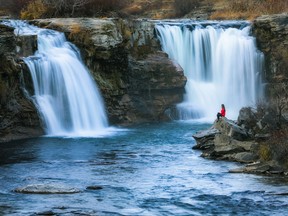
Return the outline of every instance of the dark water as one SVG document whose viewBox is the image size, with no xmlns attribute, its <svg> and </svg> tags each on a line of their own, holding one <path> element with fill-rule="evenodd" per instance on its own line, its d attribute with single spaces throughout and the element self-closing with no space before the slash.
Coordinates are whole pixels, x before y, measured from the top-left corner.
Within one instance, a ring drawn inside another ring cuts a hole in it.
<svg viewBox="0 0 288 216">
<path fill-rule="evenodd" d="M 196 131 L 208 127 L 208 125 L 179 122 L 157 124 L 148 124 L 122 130 L 110 137 L 81 139 L 61 138 L 41 138 L 3 144 L 0 145 L 0 215 L 38 215 L 45 212 L 57 215 L 195 215 L 288 215 L 288 196 L 278 195 L 288 192 L 288 180 L 284 178 L 228 173 L 228 169 L 237 168 L 241 164 L 209 160 L 199 157 L 201 152 L 190 149 L 195 144 L 191 135 Z M 12 191 L 16 188 L 32 184 L 51 184 L 62 185 L 79 189 L 81 193 L 69 194 L 22 194 Z M 85 189 L 89 186 L 101 186 L 103 189 L 95 190 Z"/>
</svg>

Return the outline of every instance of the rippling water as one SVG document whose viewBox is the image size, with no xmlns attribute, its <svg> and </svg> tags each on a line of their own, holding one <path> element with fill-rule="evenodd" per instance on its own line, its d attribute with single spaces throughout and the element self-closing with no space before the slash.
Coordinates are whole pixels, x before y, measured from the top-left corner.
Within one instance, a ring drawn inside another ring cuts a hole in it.
<svg viewBox="0 0 288 216">
<path fill-rule="evenodd" d="M 0 146 L 0 215 L 31 215 L 48 213 L 58 215 L 180 215 L 287 215 L 288 209 L 288 196 L 278 194 L 288 193 L 288 180 L 282 177 L 275 177 L 228 173 L 229 169 L 236 168 L 241 165 L 236 163 L 208 160 L 200 157 L 201 152 L 196 151 L 191 148 L 195 143 L 191 135 L 199 130 L 209 127 L 209 125 L 184 122 L 169 122 L 171 123 L 151 124 L 141 125 L 119 131 L 112 136 L 99 138 L 40 138 L 2 144 Z M 12 191 L 16 188 L 31 184 L 59 184 L 79 189 L 81 193 L 69 194 L 22 194 Z M 93 190 L 85 189 L 89 186 L 99 186 L 103 189 Z"/>
</svg>

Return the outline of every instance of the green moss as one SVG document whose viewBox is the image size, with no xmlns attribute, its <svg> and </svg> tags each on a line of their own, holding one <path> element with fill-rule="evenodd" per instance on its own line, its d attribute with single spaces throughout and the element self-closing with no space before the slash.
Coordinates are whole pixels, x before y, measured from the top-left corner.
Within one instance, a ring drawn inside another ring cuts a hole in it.
<svg viewBox="0 0 288 216">
<path fill-rule="evenodd" d="M 95 73 L 94 76 L 95 79 L 97 83 L 100 87 L 102 89 L 108 89 L 112 90 L 113 88 L 113 87 L 112 83 L 107 80 L 103 79 L 103 78 L 99 73 Z"/>
<path fill-rule="evenodd" d="M 272 156 L 271 155 L 271 151 L 268 145 L 264 144 L 263 143 L 260 147 L 259 152 L 259 156 L 262 161 L 267 161 L 271 160 Z"/>
</svg>

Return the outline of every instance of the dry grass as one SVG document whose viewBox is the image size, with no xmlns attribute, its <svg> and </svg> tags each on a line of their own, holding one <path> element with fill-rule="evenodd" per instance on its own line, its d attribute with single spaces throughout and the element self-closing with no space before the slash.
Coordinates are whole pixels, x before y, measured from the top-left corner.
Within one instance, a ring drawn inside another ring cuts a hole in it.
<svg viewBox="0 0 288 216">
<path fill-rule="evenodd" d="M 211 14 L 210 19 L 245 19 L 252 20 L 261 15 L 275 14 L 279 13 L 288 12 L 288 1 L 286 0 L 228 0 L 218 0 L 216 4 L 214 6 L 215 12 Z M 219 8 L 215 8 L 217 4 Z M 219 6 L 220 4 L 221 6 L 220 8 Z"/>
<path fill-rule="evenodd" d="M 47 8 L 43 3 L 41 0 L 37 0 L 30 2 L 26 7 L 22 9 L 20 15 L 22 20 L 23 19 L 35 19 L 42 18 L 43 15 L 47 12 Z"/>
<path fill-rule="evenodd" d="M 80 32 L 81 32 L 82 28 L 81 30 L 81 27 L 79 23 L 76 23 L 72 24 L 70 28 L 71 28 L 71 34 L 76 34 Z"/>
<path fill-rule="evenodd" d="M 90 17 L 113 16 L 127 17 L 131 16 L 140 17 L 155 18 L 159 19 L 164 18 L 169 18 L 182 17 L 188 14 L 201 13 L 210 15 L 209 19 L 248 19 L 252 20 L 261 15 L 288 12 L 288 0 L 122 0 L 92 0 L 88 3 L 71 11 L 71 3 L 68 7 L 63 7 L 59 4 L 53 6 L 43 5 L 44 0 L 0 0 L 0 8 L 3 12 L 4 15 L 13 14 L 17 14 L 22 8 L 21 17 L 24 19 L 32 19 L 41 17 L 43 18 L 47 17 L 86 16 Z"/>
<path fill-rule="evenodd" d="M 271 151 L 269 145 L 265 143 L 263 144 L 261 144 L 259 150 L 259 156 L 262 161 L 268 161 L 272 159 L 271 155 Z"/>
</svg>

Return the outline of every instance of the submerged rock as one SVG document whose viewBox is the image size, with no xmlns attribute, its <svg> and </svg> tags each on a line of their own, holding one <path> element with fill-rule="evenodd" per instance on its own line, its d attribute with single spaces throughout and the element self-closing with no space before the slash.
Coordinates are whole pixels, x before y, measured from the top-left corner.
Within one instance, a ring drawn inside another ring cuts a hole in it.
<svg viewBox="0 0 288 216">
<path fill-rule="evenodd" d="M 65 186 L 66 185 L 48 184 L 32 184 L 34 185 L 29 185 L 15 189 L 14 192 L 20 193 L 39 194 L 69 194 L 82 192 L 79 189 Z"/>
<path fill-rule="evenodd" d="M 91 186 L 87 186 L 86 189 L 89 190 L 100 190 L 104 188 L 101 186 L 93 185 Z"/>
</svg>

